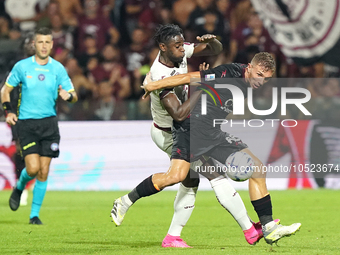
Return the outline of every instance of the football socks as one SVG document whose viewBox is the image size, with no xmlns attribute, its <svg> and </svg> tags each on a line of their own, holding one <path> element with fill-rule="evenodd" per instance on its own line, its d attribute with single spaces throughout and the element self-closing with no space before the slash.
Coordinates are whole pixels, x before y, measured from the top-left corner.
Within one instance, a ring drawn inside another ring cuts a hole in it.
<svg viewBox="0 0 340 255">
<path fill-rule="evenodd" d="M 24 190 L 25 187 L 27 183 L 28 182 L 36 177 L 33 177 L 29 176 L 26 170 L 26 168 L 24 168 L 21 173 L 20 176 L 19 180 L 18 180 L 16 185 L 17 189 L 22 190 L 20 191 Z"/>
<path fill-rule="evenodd" d="M 33 198 L 31 210 L 30 219 L 31 219 L 34 217 L 39 217 L 39 214 L 42 203 L 46 192 L 47 186 L 47 181 L 43 182 L 36 180 L 35 185 L 33 191 Z"/>
<path fill-rule="evenodd" d="M 174 213 L 171 224 L 169 229 L 168 234 L 172 236 L 180 236 L 183 228 L 186 224 L 190 217 L 194 208 L 195 201 L 197 190 L 198 187 L 190 188 L 185 187 L 181 182 L 174 202 Z"/>
<path fill-rule="evenodd" d="M 136 188 L 131 191 L 128 195 L 128 196 L 132 203 L 135 203 L 138 199 L 158 193 L 161 190 L 156 189 L 152 181 L 152 175 L 151 175 L 136 186 Z"/>
<path fill-rule="evenodd" d="M 263 226 L 272 221 L 273 221 L 272 214 L 272 207 L 270 195 L 268 193 L 268 195 L 260 199 L 253 201 L 251 201 L 256 212 L 262 225 Z"/>
<path fill-rule="evenodd" d="M 214 190 L 216 197 L 219 202 L 224 208 L 230 212 L 230 213 L 238 223 L 243 230 L 247 230 L 251 228 L 252 224 L 248 217 L 246 209 L 242 200 L 237 191 L 234 189 L 226 178 L 222 176 L 214 179 L 210 181 L 211 186 Z"/>
</svg>

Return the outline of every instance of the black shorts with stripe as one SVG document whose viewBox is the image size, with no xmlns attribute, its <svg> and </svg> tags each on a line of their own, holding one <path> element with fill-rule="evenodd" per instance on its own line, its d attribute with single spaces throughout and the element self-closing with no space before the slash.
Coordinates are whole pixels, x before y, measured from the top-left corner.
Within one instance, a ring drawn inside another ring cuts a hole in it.
<svg viewBox="0 0 340 255">
<path fill-rule="evenodd" d="M 188 118 L 182 122 L 178 122 L 174 121 L 172 129 L 173 143 L 172 151 L 171 155 L 171 159 L 179 159 L 184 160 L 188 162 L 190 162 L 191 155 L 190 154 L 190 119 Z"/>
<path fill-rule="evenodd" d="M 248 147 L 241 139 L 221 130 L 220 127 L 216 127 L 208 126 L 202 122 L 197 123 L 197 122 L 190 124 L 190 120 L 189 118 L 184 121 L 179 123 L 174 121 L 172 130 L 173 138 L 173 145 L 171 159 L 181 159 L 191 163 L 197 160 L 203 155 L 211 157 L 223 164 L 225 163 L 230 154 L 244 149 Z"/>
<path fill-rule="evenodd" d="M 49 117 L 40 119 L 32 119 L 18 120 L 17 125 L 18 125 L 17 129 L 21 148 L 23 157 L 30 154 L 38 154 L 42 156 L 54 158 L 59 156 L 59 147 L 60 137 L 58 125 L 58 121 L 56 116 Z"/>
</svg>

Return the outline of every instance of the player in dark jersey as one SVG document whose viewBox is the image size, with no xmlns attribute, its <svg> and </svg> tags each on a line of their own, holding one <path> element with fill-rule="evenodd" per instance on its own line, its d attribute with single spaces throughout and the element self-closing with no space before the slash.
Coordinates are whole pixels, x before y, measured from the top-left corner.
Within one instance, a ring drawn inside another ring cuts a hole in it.
<svg viewBox="0 0 340 255">
<path fill-rule="evenodd" d="M 189 43 L 185 43 L 182 31 L 178 26 L 169 23 L 168 25 L 160 26 L 155 34 L 155 41 L 158 42 L 160 50 L 158 55 L 155 59 L 150 70 L 153 80 L 159 80 L 171 76 L 183 73 L 187 73 L 187 58 L 198 54 L 203 55 L 218 53 L 222 48 L 220 43 L 216 40 L 214 35 L 204 35 L 197 38 L 200 42 L 196 45 Z M 182 121 L 187 118 L 192 109 L 189 104 L 196 104 L 200 96 L 201 92 L 197 91 L 188 99 L 188 91 L 189 87 L 187 85 L 182 89 L 173 88 L 154 91 L 151 95 L 151 104 L 153 119 L 153 124 L 151 130 L 151 135 L 152 139 L 158 147 L 171 156 L 173 142 L 171 130 L 173 120 Z M 217 174 L 216 176 L 211 175 L 206 176 L 215 192 L 216 197 L 219 202 L 234 218 L 238 223 L 243 231 L 246 239 L 249 244 L 255 244 L 263 237 L 261 224 L 252 222 L 249 218 L 245 207 L 239 195 L 226 178 Z M 174 215 L 168 232 L 162 243 L 162 247 L 170 247 L 187 248 L 189 247 L 181 237 L 181 232 L 194 209 L 195 199 L 199 181 L 198 173 L 191 170 L 186 179 L 180 184 L 174 203 Z M 121 225 L 123 218 L 116 214 L 117 208 L 127 208 L 129 204 L 132 204 L 135 196 L 125 195 L 115 200 L 111 212 L 112 221 L 118 226 Z M 191 163 L 191 169 L 198 169 L 202 161 L 201 160 Z M 212 159 L 204 159 L 204 162 L 208 161 L 211 166 L 215 165 Z M 203 63 L 199 70 L 208 70 Z M 121 209 L 120 212 L 125 211 Z"/>
<path fill-rule="evenodd" d="M 228 90 L 215 88 L 221 99 L 222 104 L 221 107 L 216 107 L 213 101 L 208 99 L 206 107 L 207 114 L 201 115 L 202 101 L 200 100 L 193 110 L 189 118 L 182 122 L 174 122 L 173 134 L 174 138 L 174 144 L 172 152 L 172 168 L 186 169 L 186 166 L 190 160 L 194 160 L 202 155 L 207 155 L 221 162 L 226 162 L 227 157 L 232 153 L 236 151 L 242 151 L 247 153 L 254 159 L 256 167 L 262 171 L 255 171 L 249 182 L 249 191 L 251 200 L 263 227 L 263 232 L 266 242 L 271 244 L 278 241 L 281 237 L 289 235 L 296 232 L 300 228 L 301 224 L 297 223 L 287 226 L 277 225 L 273 220 L 271 199 L 266 186 L 266 176 L 262 169 L 262 163 L 247 147 L 240 139 L 232 135 L 222 131 L 219 125 L 213 125 L 213 119 L 225 119 L 232 110 L 232 103 L 233 98 L 232 93 Z M 223 79 L 220 80 L 216 78 L 238 78 L 233 80 L 233 85 L 239 88 L 243 93 L 245 98 L 247 95 L 247 88 L 257 89 L 267 82 L 275 72 L 275 62 L 269 53 L 262 52 L 255 55 L 255 56 L 249 65 L 233 64 L 225 64 L 209 70 L 198 72 L 194 72 L 147 84 L 143 86 L 146 91 L 146 96 L 151 90 L 163 87 L 171 87 L 186 83 L 190 83 L 191 78 L 203 78 L 206 82 L 223 83 Z M 167 180 L 154 174 L 152 180 L 153 184 L 162 186 L 167 184 Z"/>
<path fill-rule="evenodd" d="M 262 170 L 262 163 L 247 147 L 242 141 L 224 132 L 218 127 L 213 127 L 211 120 L 213 118 L 223 119 L 228 115 L 227 106 L 223 109 L 215 108 L 215 104 L 207 104 L 209 115 L 202 115 L 196 110 L 200 108 L 200 100 L 190 115 L 195 117 L 188 118 L 181 122 L 174 122 L 173 132 L 174 140 L 170 169 L 165 173 L 158 173 L 151 176 L 139 184 L 132 192 L 136 197 L 135 201 L 142 197 L 149 196 L 159 192 L 166 187 L 177 183 L 183 180 L 186 176 L 189 170 L 190 164 L 190 159 L 194 159 L 201 155 L 206 154 L 216 158 L 222 162 L 233 152 L 242 150 L 250 155 L 254 160 L 256 165 L 261 171 L 254 173 L 253 177 L 249 180 L 249 191 L 253 206 L 258 215 L 263 227 L 263 232 L 266 242 L 271 244 L 278 241 L 282 237 L 291 235 L 300 229 L 301 224 L 297 223 L 287 226 L 277 225 L 272 218 L 272 206 L 270 196 L 266 187 L 265 174 Z M 189 84 L 192 78 L 201 78 L 202 74 L 206 80 L 211 80 L 215 77 L 227 77 L 238 78 L 234 85 L 238 87 L 245 93 L 247 86 L 256 89 L 263 85 L 274 74 L 275 68 L 275 62 L 269 53 L 260 53 L 256 55 L 248 66 L 244 66 L 237 64 L 222 65 L 218 67 L 202 72 L 192 72 L 171 77 L 158 81 L 146 84 L 142 87 L 147 91 L 144 97 L 152 91 L 158 89 L 177 86 L 185 84 Z M 232 98 L 231 93 L 224 89 L 221 93 L 221 98 L 227 102 Z M 199 128 L 190 129 L 190 119 L 196 124 L 200 122 L 198 127 L 206 128 L 206 131 Z M 197 139 L 196 144 L 190 146 L 190 141 Z M 124 217 L 125 212 L 116 212 Z M 197 145 L 193 152 L 189 150 Z"/>
</svg>

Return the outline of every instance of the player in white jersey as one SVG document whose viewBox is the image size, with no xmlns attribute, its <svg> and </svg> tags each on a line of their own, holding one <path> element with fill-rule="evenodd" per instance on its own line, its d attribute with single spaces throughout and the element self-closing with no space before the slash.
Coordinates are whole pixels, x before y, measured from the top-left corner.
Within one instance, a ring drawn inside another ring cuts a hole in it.
<svg viewBox="0 0 340 255">
<path fill-rule="evenodd" d="M 156 33 L 155 38 L 159 46 L 160 51 L 151 68 L 152 80 L 158 80 L 179 74 L 187 73 L 187 59 L 193 55 L 202 55 L 215 54 L 219 52 L 221 48 L 220 42 L 215 39 L 214 35 L 206 35 L 197 38 L 201 43 L 196 46 L 194 44 L 184 43 L 184 39 L 180 27 L 173 25 L 166 25 L 159 28 Z M 199 99 L 200 93 L 194 93 L 191 98 L 182 104 L 178 97 L 184 97 L 185 101 L 187 96 L 186 90 L 177 92 L 172 89 L 164 89 L 152 92 L 151 97 L 151 105 L 153 120 L 151 131 L 152 138 L 156 145 L 170 156 L 173 143 L 171 131 L 172 123 L 173 119 L 180 121 L 185 119 L 190 114 L 190 103 L 193 104 Z M 182 229 L 188 220 L 194 208 L 195 198 L 199 181 L 198 174 L 194 179 L 191 172 L 187 177 L 180 185 L 174 204 L 175 212 L 167 236 L 163 239 L 162 247 L 190 247 L 180 237 Z M 229 211 L 237 221 L 244 232 L 247 242 L 251 244 L 255 243 L 263 236 L 261 230 L 261 225 L 253 224 L 249 219 L 243 203 L 239 195 L 224 177 L 214 177 L 209 176 L 210 182 L 221 205 Z M 139 198 L 138 190 L 134 190 L 128 194 L 116 200 L 111 214 L 116 226 L 120 225 L 129 206 Z M 139 189 L 143 190 L 144 186 Z"/>
</svg>

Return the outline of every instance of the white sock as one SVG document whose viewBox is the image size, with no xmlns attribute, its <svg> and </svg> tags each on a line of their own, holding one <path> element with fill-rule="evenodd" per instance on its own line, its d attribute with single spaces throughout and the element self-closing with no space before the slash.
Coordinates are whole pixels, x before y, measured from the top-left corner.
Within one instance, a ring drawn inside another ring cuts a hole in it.
<svg viewBox="0 0 340 255">
<path fill-rule="evenodd" d="M 266 232 L 267 231 L 272 229 L 273 227 L 273 230 L 277 228 L 277 224 L 273 221 L 268 222 L 264 227 L 263 225 L 263 228 Z"/>
<path fill-rule="evenodd" d="M 180 236 L 183 228 L 186 224 L 190 217 L 194 208 L 195 200 L 197 191 L 197 187 L 193 188 L 187 188 L 182 184 L 180 184 L 179 187 L 174 203 L 174 213 L 170 227 L 167 233 L 173 236 Z"/>
<path fill-rule="evenodd" d="M 240 196 L 225 177 L 221 176 L 210 181 L 210 183 L 214 190 L 216 197 L 219 202 L 234 218 L 238 223 L 243 230 L 247 230 L 253 226 L 247 214 L 247 212 L 243 202 Z"/>
<path fill-rule="evenodd" d="M 124 204 L 125 202 L 129 207 L 133 204 L 129 197 L 128 198 L 128 194 L 125 195 L 121 197 L 121 198 Z"/>
</svg>

